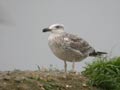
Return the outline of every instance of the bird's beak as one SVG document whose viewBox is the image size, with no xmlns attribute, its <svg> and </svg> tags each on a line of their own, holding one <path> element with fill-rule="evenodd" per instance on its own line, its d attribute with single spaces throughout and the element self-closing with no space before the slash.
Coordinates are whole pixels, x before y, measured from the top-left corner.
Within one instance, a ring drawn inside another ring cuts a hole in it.
<svg viewBox="0 0 120 90">
<path fill-rule="evenodd" d="M 48 32 L 52 30 L 48 28 L 44 28 L 43 31 L 44 32 Z"/>
</svg>

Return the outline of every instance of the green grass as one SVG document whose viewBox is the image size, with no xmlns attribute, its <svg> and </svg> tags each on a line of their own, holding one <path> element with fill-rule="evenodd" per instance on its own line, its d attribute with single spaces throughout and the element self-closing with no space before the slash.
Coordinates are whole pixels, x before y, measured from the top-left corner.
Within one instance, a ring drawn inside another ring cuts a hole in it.
<svg viewBox="0 0 120 90">
<path fill-rule="evenodd" d="M 96 58 L 96 59 L 92 64 L 88 64 L 86 68 L 85 66 L 85 71 L 81 72 L 84 73 L 82 74 L 88 77 L 89 79 L 89 83 L 90 85 L 99 87 L 103 89 L 104 90 L 120 90 L 120 57 L 116 57 L 116 58 L 109 59 L 105 58 Z"/>
</svg>

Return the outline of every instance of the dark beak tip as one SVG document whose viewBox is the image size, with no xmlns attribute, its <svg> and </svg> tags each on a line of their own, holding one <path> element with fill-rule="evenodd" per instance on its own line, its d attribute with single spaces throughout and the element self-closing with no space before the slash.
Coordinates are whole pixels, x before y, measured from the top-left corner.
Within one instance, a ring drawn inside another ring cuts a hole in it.
<svg viewBox="0 0 120 90">
<path fill-rule="evenodd" d="M 43 32 L 45 32 L 44 28 L 42 31 Z"/>
<path fill-rule="evenodd" d="M 52 31 L 48 28 L 45 28 L 41 31 L 44 32 Z"/>
</svg>

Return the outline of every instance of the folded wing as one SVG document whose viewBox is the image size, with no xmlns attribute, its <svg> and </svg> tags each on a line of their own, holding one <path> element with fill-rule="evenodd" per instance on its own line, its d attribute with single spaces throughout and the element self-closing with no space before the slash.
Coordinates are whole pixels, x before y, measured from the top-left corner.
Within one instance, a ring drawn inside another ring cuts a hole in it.
<svg viewBox="0 0 120 90">
<path fill-rule="evenodd" d="M 87 42 L 83 39 L 77 36 L 72 34 L 64 33 L 63 36 L 63 42 L 64 46 L 68 46 L 66 48 L 72 49 L 77 51 L 78 52 L 79 52 L 84 55 L 88 55 L 93 52 L 95 51 L 94 48 L 91 47 L 88 43 L 89 42 Z"/>
</svg>

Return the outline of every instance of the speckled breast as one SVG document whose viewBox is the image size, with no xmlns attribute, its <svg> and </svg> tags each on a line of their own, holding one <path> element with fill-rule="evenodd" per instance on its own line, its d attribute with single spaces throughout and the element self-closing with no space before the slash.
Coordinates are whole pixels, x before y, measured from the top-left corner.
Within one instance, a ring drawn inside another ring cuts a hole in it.
<svg viewBox="0 0 120 90">
<path fill-rule="evenodd" d="M 57 40 L 55 39 L 60 37 L 53 37 L 55 38 L 51 37 L 53 38 L 50 37 L 49 39 L 49 43 L 48 43 L 50 48 L 56 57 L 57 57 L 62 60 L 65 60 L 71 62 L 75 61 L 76 62 L 83 60 L 83 59 L 87 57 L 85 56 L 81 56 L 80 53 L 77 53 L 71 50 L 72 49 L 65 48 L 62 46 L 61 45 L 62 41 L 61 43 L 58 38 Z"/>
</svg>

